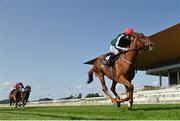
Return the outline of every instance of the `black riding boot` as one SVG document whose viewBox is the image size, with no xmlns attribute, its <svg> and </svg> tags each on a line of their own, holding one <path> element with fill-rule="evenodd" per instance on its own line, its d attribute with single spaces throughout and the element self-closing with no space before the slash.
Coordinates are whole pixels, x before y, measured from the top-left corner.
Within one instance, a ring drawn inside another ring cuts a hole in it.
<svg viewBox="0 0 180 121">
<path fill-rule="evenodd" d="M 114 60 L 114 58 L 117 56 L 115 54 L 111 54 L 109 58 L 110 59 L 105 60 L 103 64 L 106 65 L 110 65 L 111 66 Z"/>
</svg>

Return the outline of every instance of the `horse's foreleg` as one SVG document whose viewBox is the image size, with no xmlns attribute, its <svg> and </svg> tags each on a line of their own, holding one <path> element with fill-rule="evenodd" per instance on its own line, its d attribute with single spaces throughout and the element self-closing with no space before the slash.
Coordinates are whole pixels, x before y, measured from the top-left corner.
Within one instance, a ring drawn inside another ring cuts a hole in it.
<svg viewBox="0 0 180 121">
<path fill-rule="evenodd" d="M 126 86 L 127 96 L 126 98 L 121 99 L 117 99 L 118 102 L 122 102 L 130 100 L 129 110 L 130 109 L 132 108 L 133 98 L 133 91 L 134 87 L 132 83 L 128 81 L 125 77 L 121 76 L 120 75 L 119 81 L 117 81 L 125 85 Z"/>
<path fill-rule="evenodd" d="M 17 98 L 15 101 L 15 108 L 17 108 L 19 100 L 18 102 Z"/>
<path fill-rule="evenodd" d="M 26 104 L 27 100 L 24 99 L 22 100 L 23 108 Z"/>
<path fill-rule="evenodd" d="M 127 86 L 125 86 L 127 95 L 131 98 L 129 98 L 128 109 L 131 110 L 133 103 L 133 92 L 134 88 L 133 87 L 132 91 L 128 92 L 128 90 Z"/>
<path fill-rule="evenodd" d="M 106 95 L 109 99 L 112 99 L 110 100 L 114 103 L 116 103 L 116 100 L 112 97 L 108 91 L 107 87 L 105 83 L 104 76 L 103 74 L 99 74 L 98 77 L 100 81 L 102 88 L 102 90 Z"/>
<path fill-rule="evenodd" d="M 19 99 L 17 98 L 17 94 L 14 99 L 15 103 L 15 108 L 17 108 L 18 107 Z"/>
<path fill-rule="evenodd" d="M 117 82 L 114 80 L 112 80 L 112 83 L 111 90 L 116 97 L 116 98 L 120 99 L 120 98 L 115 89 L 116 87 Z M 119 102 L 117 102 L 117 107 L 120 107 L 121 103 Z"/>
<path fill-rule="evenodd" d="M 130 92 L 130 100 L 129 101 L 130 105 L 129 106 L 129 110 L 133 109 L 132 108 L 133 102 L 133 93 L 134 87 Z"/>
<path fill-rule="evenodd" d="M 12 104 L 12 102 L 10 98 L 10 107 Z"/>
<path fill-rule="evenodd" d="M 25 99 L 23 102 L 23 108 L 25 106 L 27 101 Z"/>
<path fill-rule="evenodd" d="M 117 83 L 115 80 L 112 80 L 112 83 L 111 90 L 116 97 L 116 98 L 120 98 L 116 91 L 115 92 L 115 88 Z"/>
</svg>

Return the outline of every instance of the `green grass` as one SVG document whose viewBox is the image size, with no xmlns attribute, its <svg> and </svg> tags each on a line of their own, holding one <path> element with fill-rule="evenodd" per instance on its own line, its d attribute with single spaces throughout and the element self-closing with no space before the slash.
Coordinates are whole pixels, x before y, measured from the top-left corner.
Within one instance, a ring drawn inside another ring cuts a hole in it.
<svg viewBox="0 0 180 121">
<path fill-rule="evenodd" d="M 0 107 L 0 120 L 16 120 L 14 119 L 23 120 L 53 120 L 57 119 L 82 120 L 90 119 L 93 120 L 104 120 L 102 119 L 109 120 L 134 120 L 132 119 L 141 120 L 152 120 L 156 119 L 161 120 L 180 120 L 180 104 L 150 104 L 144 105 L 140 104 L 142 105 L 134 105 L 132 112 L 127 110 L 127 105 L 122 105 L 120 109 L 114 106 L 73 106 L 45 107 L 34 107 L 16 108 L 10 109 L 6 107 Z"/>
</svg>

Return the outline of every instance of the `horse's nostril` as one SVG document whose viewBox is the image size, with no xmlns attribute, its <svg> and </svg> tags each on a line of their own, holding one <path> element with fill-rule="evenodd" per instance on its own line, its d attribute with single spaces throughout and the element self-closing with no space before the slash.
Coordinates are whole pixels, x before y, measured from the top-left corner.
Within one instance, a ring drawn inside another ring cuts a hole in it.
<svg viewBox="0 0 180 121">
<path fill-rule="evenodd" d="M 150 47 L 154 48 L 155 46 L 156 45 L 152 43 L 148 45 L 150 46 L 148 47 Z"/>
<path fill-rule="evenodd" d="M 154 43 L 150 43 L 149 46 L 149 51 L 152 51 L 154 49 L 155 45 Z"/>
</svg>

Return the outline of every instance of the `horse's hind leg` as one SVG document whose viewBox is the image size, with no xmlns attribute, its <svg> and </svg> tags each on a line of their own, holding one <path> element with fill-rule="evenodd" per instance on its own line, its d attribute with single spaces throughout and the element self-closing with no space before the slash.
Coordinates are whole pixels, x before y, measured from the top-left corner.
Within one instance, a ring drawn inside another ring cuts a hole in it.
<svg viewBox="0 0 180 121">
<path fill-rule="evenodd" d="M 23 103 L 23 108 L 26 104 L 26 101 L 24 102 Z"/>
<path fill-rule="evenodd" d="M 9 108 L 13 107 L 12 106 L 12 102 L 13 104 L 12 99 L 9 99 L 10 103 L 10 107 Z"/>
<path fill-rule="evenodd" d="M 16 96 L 15 103 L 15 108 L 19 107 L 18 106 L 19 100 Z"/>
<path fill-rule="evenodd" d="M 114 104 L 116 101 L 110 94 L 108 91 L 107 87 L 105 83 L 104 76 L 103 74 L 98 74 L 98 77 L 100 81 L 102 88 L 102 90 L 106 95 L 110 100 L 111 98 L 111 100 Z"/>
<path fill-rule="evenodd" d="M 116 97 L 116 98 L 120 99 L 120 98 L 115 89 L 116 87 L 117 82 L 114 80 L 112 80 L 112 83 L 111 90 Z M 121 105 L 121 103 L 119 102 L 117 102 L 117 107 L 120 107 Z"/>
</svg>

